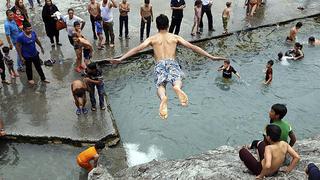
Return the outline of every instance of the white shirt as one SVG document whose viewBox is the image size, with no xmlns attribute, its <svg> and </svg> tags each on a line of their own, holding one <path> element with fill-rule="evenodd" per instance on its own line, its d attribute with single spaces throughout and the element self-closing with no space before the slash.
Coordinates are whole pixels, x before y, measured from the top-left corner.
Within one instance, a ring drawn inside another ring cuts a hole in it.
<svg viewBox="0 0 320 180">
<path fill-rule="evenodd" d="M 202 0 L 202 5 L 203 5 L 206 6 L 204 5 L 212 4 L 214 2 L 211 0 Z"/>
<path fill-rule="evenodd" d="M 63 18 L 63 19 L 65 22 L 67 27 L 66 29 L 68 33 L 68 36 L 72 36 L 74 28 L 74 22 L 78 22 L 80 23 L 85 21 L 79 17 L 75 15 L 74 14 L 72 19 L 69 18 L 69 15 L 65 15 Z"/>
<path fill-rule="evenodd" d="M 101 2 L 101 7 L 100 5 L 101 12 L 101 16 L 103 21 L 106 22 L 112 22 L 113 20 L 113 15 L 112 8 L 109 8 L 111 2 L 109 1 L 111 0 L 109 0 L 105 6 L 105 7 L 102 6 L 103 2 Z"/>
<path fill-rule="evenodd" d="M 281 64 L 282 65 L 286 66 L 290 65 L 288 61 L 288 60 L 292 60 L 294 58 L 290 56 L 283 56 L 280 61 Z"/>
</svg>

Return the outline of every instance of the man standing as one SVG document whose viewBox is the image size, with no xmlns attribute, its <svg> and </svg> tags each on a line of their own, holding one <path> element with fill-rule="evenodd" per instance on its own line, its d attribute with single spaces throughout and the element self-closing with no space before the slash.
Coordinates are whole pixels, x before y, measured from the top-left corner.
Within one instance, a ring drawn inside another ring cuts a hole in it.
<svg viewBox="0 0 320 180">
<path fill-rule="evenodd" d="M 85 21 L 81 18 L 75 15 L 74 14 L 74 9 L 70 8 L 69 10 L 68 8 L 68 15 L 64 16 L 63 19 L 66 24 L 67 27 L 66 28 L 68 34 L 68 38 L 71 45 L 74 46 L 74 44 L 72 36 L 74 32 L 75 29 L 73 28 L 75 27 L 74 24 L 75 22 L 79 22 L 81 27 L 81 31 L 83 29 L 85 25 Z"/>
<path fill-rule="evenodd" d="M 39 53 L 36 48 L 36 43 L 41 49 L 42 54 L 44 54 L 44 50 L 36 34 L 32 29 L 31 25 L 29 23 L 25 23 L 23 28 L 24 32 L 20 33 L 17 39 L 17 45 L 16 43 L 18 53 L 22 61 L 26 66 L 26 72 L 29 84 L 34 85 L 35 83 L 33 79 L 32 64 L 33 63 L 40 77 L 42 82 L 49 83 L 49 82 L 46 78 L 41 67 L 40 59 L 39 57 Z"/>
<path fill-rule="evenodd" d="M 209 31 L 216 31 L 213 28 L 213 18 L 211 10 L 212 4 L 213 3 L 212 0 L 202 0 L 202 10 L 200 23 L 199 28 L 200 26 L 200 31 L 203 32 L 203 17 L 204 13 L 206 13 L 208 21 L 209 29 Z"/>
<path fill-rule="evenodd" d="M 100 7 L 99 3 L 98 3 L 94 0 L 90 0 L 90 4 L 89 2 L 87 9 L 90 15 L 90 19 L 92 27 L 93 36 L 95 40 L 97 40 L 97 36 L 95 30 L 95 19 L 100 13 Z"/>
<path fill-rule="evenodd" d="M 122 0 L 122 1 L 119 5 L 119 10 L 120 14 L 119 19 L 120 27 L 119 38 L 122 39 L 123 27 L 123 23 L 125 26 L 125 38 L 128 39 L 129 39 L 128 33 L 129 35 L 128 24 L 128 12 L 130 12 L 130 6 L 128 2 L 126 1 L 128 0 Z"/>
<path fill-rule="evenodd" d="M 171 0 L 172 17 L 171 24 L 169 30 L 170 33 L 173 33 L 177 35 L 179 34 L 181 24 L 183 16 L 183 10 L 186 6 L 186 5 L 184 0 Z M 173 30 L 175 29 L 175 31 Z"/>
<path fill-rule="evenodd" d="M 113 15 L 112 8 L 117 8 L 117 5 L 114 0 L 103 0 L 100 7 L 101 11 L 101 16 L 103 20 L 103 28 L 105 33 L 106 39 L 106 44 L 110 44 L 109 45 L 111 48 L 114 47 L 114 39 L 115 37 L 113 29 Z M 111 41 L 110 43 L 109 38 L 110 36 Z"/>
<path fill-rule="evenodd" d="M 167 83 L 172 84 L 173 88 L 179 99 L 182 106 L 188 106 L 188 99 L 187 95 L 181 90 L 182 84 L 183 73 L 176 59 L 176 51 L 177 45 L 181 45 L 186 47 L 196 52 L 213 60 L 226 60 L 225 58 L 219 57 L 215 57 L 211 55 L 199 47 L 192 44 L 185 40 L 180 36 L 169 33 L 168 32 L 169 21 L 166 15 L 161 14 L 156 18 L 156 22 L 158 33 L 145 40 L 145 41 L 138 46 L 132 49 L 128 52 L 118 59 L 111 60 L 111 62 L 115 64 L 129 57 L 134 55 L 140 51 L 150 46 L 153 48 L 154 56 L 156 61 L 156 65 L 154 69 L 155 79 L 155 84 L 157 88 L 158 97 L 159 97 L 161 101 L 159 109 L 159 114 L 162 119 L 167 119 L 168 115 L 168 110 L 167 106 L 168 102 L 168 98 L 166 92 L 166 87 Z"/>
<path fill-rule="evenodd" d="M 9 10 L 6 11 L 7 19 L 4 24 L 5 32 L 7 41 L 10 49 L 13 49 L 13 46 L 17 47 L 16 46 L 16 42 L 18 35 L 19 37 L 20 32 L 19 28 L 14 20 L 14 15 L 13 11 Z M 22 62 L 21 61 L 19 57 L 19 55 L 17 55 L 17 70 L 19 71 L 23 71 L 23 67 L 24 67 Z"/>
</svg>

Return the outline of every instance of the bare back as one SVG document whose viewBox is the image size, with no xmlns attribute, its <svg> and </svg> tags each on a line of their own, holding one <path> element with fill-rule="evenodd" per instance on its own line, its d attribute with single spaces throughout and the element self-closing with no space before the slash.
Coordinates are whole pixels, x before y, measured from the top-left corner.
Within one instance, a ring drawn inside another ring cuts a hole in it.
<svg viewBox="0 0 320 180">
<path fill-rule="evenodd" d="M 269 151 L 270 149 L 272 159 L 271 160 L 271 166 L 268 170 L 267 174 L 270 175 L 271 175 L 278 171 L 279 169 L 282 165 L 285 159 L 286 154 L 288 150 L 288 145 L 286 142 L 282 141 L 279 142 L 275 144 L 266 146 L 266 149 L 267 147 Z M 263 159 L 262 162 L 262 166 L 264 167 L 266 163 L 266 159 Z"/>
<path fill-rule="evenodd" d="M 83 84 L 83 82 L 79 80 L 76 80 L 72 82 L 71 86 L 72 92 L 77 89 L 82 89 L 82 88 L 86 89 L 87 88 L 85 84 L 84 82 Z"/>
<path fill-rule="evenodd" d="M 156 61 L 158 61 L 166 59 L 175 59 L 176 55 L 176 48 L 179 41 L 177 36 L 167 32 L 160 32 L 155 35 L 149 38 L 151 42 L 150 43 L 153 48 L 154 52 L 154 57 Z"/>
<path fill-rule="evenodd" d="M 290 33 L 289 37 L 293 40 L 297 39 L 296 38 L 296 34 L 297 36 L 298 31 L 294 26 L 290 31 Z"/>
</svg>

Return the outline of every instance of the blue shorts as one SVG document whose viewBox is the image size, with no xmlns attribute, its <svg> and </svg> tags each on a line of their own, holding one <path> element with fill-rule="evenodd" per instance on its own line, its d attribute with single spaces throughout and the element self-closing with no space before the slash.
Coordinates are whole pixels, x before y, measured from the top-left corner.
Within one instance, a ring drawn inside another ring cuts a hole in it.
<svg viewBox="0 0 320 180">
<path fill-rule="evenodd" d="M 155 77 L 154 81 L 157 87 L 157 88 L 162 85 L 165 86 L 166 86 L 167 83 L 171 83 L 173 85 L 174 82 L 179 80 L 181 81 L 184 76 L 184 74 L 181 69 L 179 65 L 175 60 L 171 59 L 166 59 L 168 60 L 161 60 L 157 62 L 154 68 L 154 73 Z"/>
<path fill-rule="evenodd" d="M 84 59 L 89 60 L 91 59 L 90 50 L 91 49 L 83 49 L 83 53 Z"/>
</svg>

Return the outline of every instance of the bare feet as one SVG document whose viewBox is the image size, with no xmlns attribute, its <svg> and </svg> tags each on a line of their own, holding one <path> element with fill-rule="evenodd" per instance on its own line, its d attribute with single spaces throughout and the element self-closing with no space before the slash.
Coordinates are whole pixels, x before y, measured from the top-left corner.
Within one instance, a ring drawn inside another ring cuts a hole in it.
<svg viewBox="0 0 320 180">
<path fill-rule="evenodd" d="M 179 99 L 182 106 L 185 107 L 188 105 L 188 96 L 178 87 L 174 86 L 173 88 L 177 95 Z"/>
<path fill-rule="evenodd" d="M 159 114 L 160 118 L 165 120 L 166 119 L 168 118 L 168 111 L 167 107 L 168 99 L 166 96 L 164 96 L 161 101 L 159 110 Z"/>
<path fill-rule="evenodd" d="M 34 85 L 35 83 L 35 81 L 34 80 L 30 80 L 27 82 L 31 85 Z"/>
</svg>

